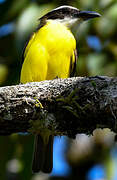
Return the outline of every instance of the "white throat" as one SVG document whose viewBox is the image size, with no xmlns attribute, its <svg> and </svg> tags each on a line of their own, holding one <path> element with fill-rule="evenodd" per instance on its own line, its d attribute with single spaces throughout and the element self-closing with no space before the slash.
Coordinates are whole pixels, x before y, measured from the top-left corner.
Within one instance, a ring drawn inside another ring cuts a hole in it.
<svg viewBox="0 0 117 180">
<path fill-rule="evenodd" d="M 82 20 L 79 18 L 71 18 L 67 17 L 63 19 L 57 19 L 53 20 L 52 18 L 52 21 L 54 21 L 59 22 L 66 26 L 66 27 L 71 28 L 77 25 L 78 26 L 81 22 Z M 51 19 L 49 20 L 46 21 L 51 21 Z"/>
</svg>

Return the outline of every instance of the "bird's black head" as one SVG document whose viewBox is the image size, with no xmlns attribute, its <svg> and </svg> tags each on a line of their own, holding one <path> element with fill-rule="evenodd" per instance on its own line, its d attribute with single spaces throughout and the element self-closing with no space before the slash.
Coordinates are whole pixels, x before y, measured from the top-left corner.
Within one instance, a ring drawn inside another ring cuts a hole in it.
<svg viewBox="0 0 117 180">
<path fill-rule="evenodd" d="M 39 19 L 42 21 L 54 20 L 59 21 L 62 23 L 64 23 L 66 25 L 71 25 L 71 27 L 74 23 L 78 22 L 76 23 L 86 20 L 91 19 L 96 17 L 100 17 L 101 15 L 99 13 L 91 11 L 81 11 L 78 9 L 74 7 L 70 6 L 61 6 L 59 7 L 54 9 L 46 14 L 42 17 Z"/>
<path fill-rule="evenodd" d="M 41 18 L 44 18 L 45 16 L 45 18 L 53 20 L 62 19 L 60 20 L 67 18 L 67 17 L 71 18 L 80 11 L 78 9 L 71 6 L 61 6 L 57 8 L 56 8 L 49 12 Z"/>
</svg>

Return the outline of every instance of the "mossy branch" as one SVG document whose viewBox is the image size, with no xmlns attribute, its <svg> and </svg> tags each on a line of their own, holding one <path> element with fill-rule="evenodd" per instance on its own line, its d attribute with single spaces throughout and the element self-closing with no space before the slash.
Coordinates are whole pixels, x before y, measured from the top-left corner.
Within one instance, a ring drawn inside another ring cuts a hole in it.
<svg viewBox="0 0 117 180">
<path fill-rule="evenodd" d="M 58 79 L 47 81 L 30 83 L 19 85 L 3 87 L 0 88 L 0 135 L 7 135 L 18 132 L 30 132 L 34 133 L 38 131 L 46 132 L 47 129 L 51 133 L 55 135 L 66 135 L 70 137 L 74 137 L 78 133 L 84 133 L 88 134 L 92 132 L 96 127 L 107 127 L 111 129 L 115 132 L 117 132 L 117 78 L 104 77 L 100 76 L 94 77 L 80 77 L 64 79 Z"/>
</svg>

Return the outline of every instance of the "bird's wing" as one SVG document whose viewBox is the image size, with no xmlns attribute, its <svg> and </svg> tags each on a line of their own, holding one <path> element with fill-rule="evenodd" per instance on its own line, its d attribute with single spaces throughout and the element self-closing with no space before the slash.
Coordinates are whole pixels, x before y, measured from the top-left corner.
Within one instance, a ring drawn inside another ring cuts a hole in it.
<svg viewBox="0 0 117 180">
<path fill-rule="evenodd" d="M 76 72 L 77 62 L 77 50 L 75 49 L 72 56 L 71 55 L 70 64 L 70 77 L 72 77 L 76 76 Z"/>
</svg>

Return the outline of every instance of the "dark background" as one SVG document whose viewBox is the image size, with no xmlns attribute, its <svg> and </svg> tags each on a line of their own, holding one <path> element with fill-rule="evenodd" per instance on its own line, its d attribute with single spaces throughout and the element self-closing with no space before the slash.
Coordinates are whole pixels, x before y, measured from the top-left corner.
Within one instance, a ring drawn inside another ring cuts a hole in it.
<svg viewBox="0 0 117 180">
<path fill-rule="evenodd" d="M 94 19 L 81 25 L 74 33 L 77 40 L 78 58 L 78 65 L 77 70 L 78 76 L 93 76 L 98 75 L 117 76 L 117 4 L 116 0 L 76 0 L 72 1 L 68 0 L 64 1 L 60 0 L 19 0 L 0 0 L 0 86 L 2 86 L 18 84 L 19 82 L 20 73 L 22 61 L 22 54 L 23 48 L 28 38 L 38 24 L 39 17 L 43 15 L 52 9 L 61 5 L 71 5 L 78 8 L 82 10 L 90 10 L 99 12 L 103 16 Z M 20 134 L 15 134 L 8 137 L 0 137 L 0 180 L 8 179 L 12 179 L 18 173 L 17 179 L 27 180 L 31 179 L 32 175 L 31 170 L 31 166 L 33 147 L 33 136 L 29 135 Z M 67 166 L 62 166 L 62 162 L 59 167 L 55 165 L 54 168 L 54 172 L 61 172 L 60 167 L 66 171 Z M 61 140 L 56 140 L 55 146 L 57 150 L 60 145 Z M 55 159 L 57 159 L 55 154 Z M 57 147 L 57 143 L 59 144 Z"/>
</svg>

